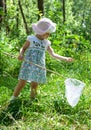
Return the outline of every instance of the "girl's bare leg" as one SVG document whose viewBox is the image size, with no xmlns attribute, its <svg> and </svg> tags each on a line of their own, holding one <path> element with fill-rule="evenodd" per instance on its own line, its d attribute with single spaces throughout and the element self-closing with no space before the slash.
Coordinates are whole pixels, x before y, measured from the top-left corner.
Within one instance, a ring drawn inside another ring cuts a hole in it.
<svg viewBox="0 0 91 130">
<path fill-rule="evenodd" d="M 13 95 L 14 97 L 18 97 L 18 96 L 20 93 L 23 87 L 25 86 L 26 82 L 25 80 L 19 80 L 19 81 L 14 91 Z"/>
<path fill-rule="evenodd" d="M 31 82 L 31 92 L 30 96 L 31 98 L 35 98 L 37 94 L 38 83 L 36 82 Z"/>
</svg>

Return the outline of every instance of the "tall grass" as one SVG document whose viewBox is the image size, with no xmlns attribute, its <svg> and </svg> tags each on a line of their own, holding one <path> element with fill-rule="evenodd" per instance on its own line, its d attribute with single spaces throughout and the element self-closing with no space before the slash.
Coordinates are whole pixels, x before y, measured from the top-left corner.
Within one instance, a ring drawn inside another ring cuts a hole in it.
<svg viewBox="0 0 91 130">
<path fill-rule="evenodd" d="M 40 84 L 38 91 L 38 95 L 36 99 L 32 101 L 30 99 L 30 84 L 27 83 L 26 87 L 23 89 L 21 93 L 19 98 L 15 101 L 10 103 L 9 100 L 11 96 L 15 86 L 17 82 L 17 79 L 13 77 L 9 74 L 8 73 L 4 73 L 0 78 L 1 78 L 0 97 L 0 130 L 90 130 L 91 128 L 91 98 L 90 75 L 91 77 L 89 70 L 88 72 L 88 68 L 90 71 L 90 61 L 89 64 L 88 64 L 83 61 L 73 61 L 75 62 L 70 64 L 64 62 L 60 63 L 53 61 L 52 67 L 58 64 L 60 65 L 54 69 L 56 70 L 53 71 L 58 71 L 62 76 L 63 77 L 54 74 L 52 73 L 48 73 L 47 78 L 47 83 L 43 85 L 44 84 Z M 85 82 L 87 84 L 86 85 L 82 94 L 80 100 L 77 105 L 73 108 L 69 105 L 66 98 L 65 97 L 65 87 L 64 82 L 67 77 L 70 77 L 79 79 Z"/>
</svg>

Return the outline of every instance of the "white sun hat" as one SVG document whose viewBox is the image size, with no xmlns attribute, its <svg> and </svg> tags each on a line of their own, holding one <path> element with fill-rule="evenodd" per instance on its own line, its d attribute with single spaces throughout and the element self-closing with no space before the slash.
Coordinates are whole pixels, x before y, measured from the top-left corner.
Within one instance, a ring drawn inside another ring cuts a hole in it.
<svg viewBox="0 0 91 130">
<path fill-rule="evenodd" d="M 44 34 L 48 32 L 49 33 L 55 32 L 56 30 L 56 24 L 49 19 L 47 18 L 43 18 L 41 19 L 36 23 L 32 24 L 32 28 L 35 33 L 40 35 Z"/>
</svg>

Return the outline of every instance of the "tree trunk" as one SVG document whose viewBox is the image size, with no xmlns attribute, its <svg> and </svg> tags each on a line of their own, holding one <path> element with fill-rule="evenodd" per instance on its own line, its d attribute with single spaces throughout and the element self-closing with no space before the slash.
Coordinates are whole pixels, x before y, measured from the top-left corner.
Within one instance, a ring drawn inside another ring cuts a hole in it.
<svg viewBox="0 0 91 130">
<path fill-rule="evenodd" d="M 29 30 L 27 24 L 23 11 L 20 0 L 18 0 L 18 3 L 21 13 L 24 23 L 27 35 L 28 33 L 29 35 Z"/>
<path fill-rule="evenodd" d="M 44 15 L 44 4 L 43 6 L 44 2 L 43 0 L 39 0 L 37 1 L 38 5 L 39 12 L 38 19 L 40 19 L 40 17 Z"/>
<path fill-rule="evenodd" d="M 65 10 L 65 0 L 63 0 L 63 24 L 64 24 L 66 20 L 65 15 L 66 15 Z"/>
<path fill-rule="evenodd" d="M 13 0 L 13 5 L 16 6 L 17 6 L 16 11 L 16 17 L 15 15 L 16 21 L 16 29 L 18 29 L 19 25 L 19 8 L 18 3 L 15 2 L 15 0 Z"/>
<path fill-rule="evenodd" d="M 6 18 L 7 14 L 7 11 L 6 0 L 0 0 L 0 8 L 2 8 L 2 12 L 1 10 L 2 14 L 0 14 L 0 24 L 2 24 L 2 22 L 5 24 L 6 28 L 6 33 L 10 31 L 9 26 L 7 24 L 7 18 L 6 20 L 7 16 Z M 1 30 L 2 25 L 0 28 Z"/>
<path fill-rule="evenodd" d="M 17 11 L 16 18 L 16 27 L 18 30 L 19 24 L 19 8 L 17 7 L 16 13 Z"/>
<path fill-rule="evenodd" d="M 0 15 L 0 23 L 2 23 L 3 19 L 4 6 L 4 0 L 0 0 L 0 9 L 2 13 Z"/>
</svg>

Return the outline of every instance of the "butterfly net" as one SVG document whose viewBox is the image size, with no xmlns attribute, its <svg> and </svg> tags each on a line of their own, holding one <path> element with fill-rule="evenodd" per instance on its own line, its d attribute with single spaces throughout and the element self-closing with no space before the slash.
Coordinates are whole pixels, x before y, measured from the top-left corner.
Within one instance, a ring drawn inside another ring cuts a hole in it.
<svg viewBox="0 0 91 130">
<path fill-rule="evenodd" d="M 82 93 L 82 91 L 85 85 L 86 84 L 81 81 L 76 79 L 71 78 L 67 78 L 65 81 L 65 95 L 69 104 L 73 107 L 76 106 L 79 100 Z"/>
</svg>

